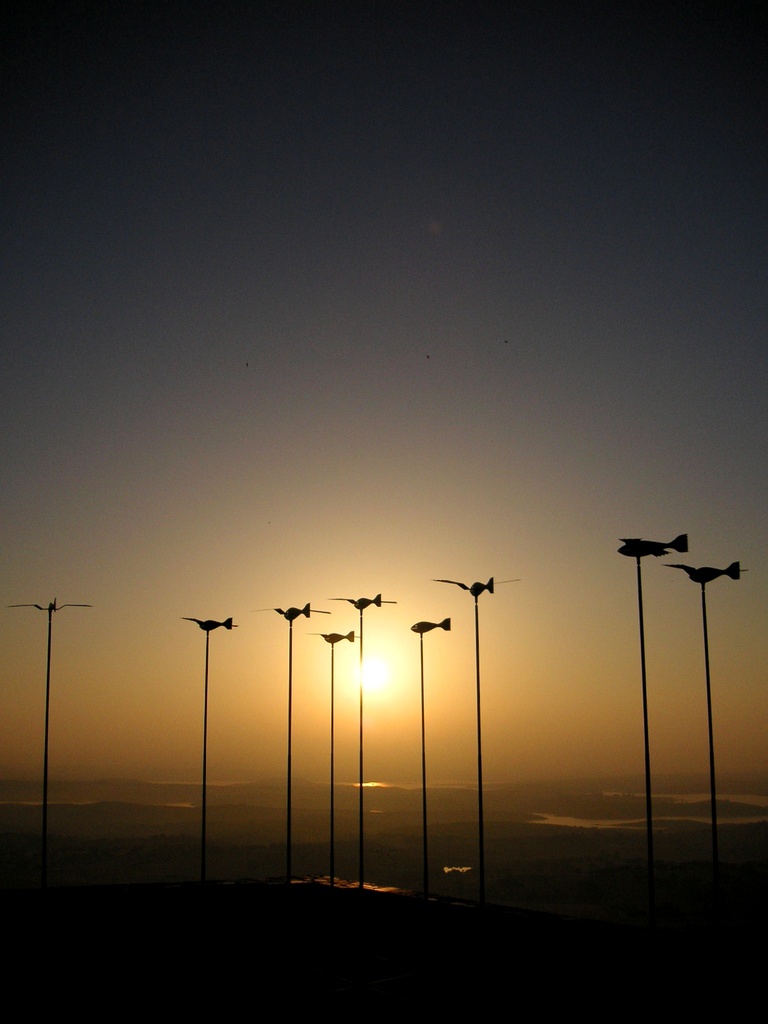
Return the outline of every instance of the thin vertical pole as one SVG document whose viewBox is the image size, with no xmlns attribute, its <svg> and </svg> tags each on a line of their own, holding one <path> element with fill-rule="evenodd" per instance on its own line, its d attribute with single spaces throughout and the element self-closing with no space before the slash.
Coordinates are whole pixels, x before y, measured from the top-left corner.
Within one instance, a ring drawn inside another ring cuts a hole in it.
<svg viewBox="0 0 768 1024">
<path fill-rule="evenodd" d="M 288 725 L 287 748 L 287 787 L 286 810 L 286 884 L 290 885 L 292 874 L 291 852 L 292 842 L 291 830 L 292 820 L 292 635 L 293 621 L 289 619 L 289 658 L 288 701 Z"/>
<path fill-rule="evenodd" d="M 205 656 L 204 710 L 203 749 L 202 782 L 201 840 L 201 884 L 205 884 L 206 878 L 206 818 L 207 796 L 207 730 L 208 708 L 208 681 L 209 659 L 209 644 L 210 632 L 206 629 Z"/>
<path fill-rule="evenodd" d="M 642 587 L 641 560 L 639 555 L 636 559 L 637 572 L 641 665 L 644 735 L 645 770 L 647 848 L 648 874 L 649 925 L 652 929 L 655 925 L 655 893 L 652 812 L 651 781 L 647 689 Z"/>
<path fill-rule="evenodd" d="M 335 887 L 335 866 L 334 797 L 335 780 L 334 771 L 334 739 L 335 735 L 334 714 L 334 654 L 335 644 L 331 643 L 331 687 L 330 696 L 331 700 L 330 713 L 330 886 Z"/>
<path fill-rule="evenodd" d="M 423 895 L 426 900 L 429 892 L 428 873 L 427 817 L 426 761 L 425 752 L 425 703 L 424 678 L 423 633 L 419 633 L 420 645 L 421 695 L 421 736 L 422 758 L 422 808 L 423 830 Z"/>
<path fill-rule="evenodd" d="M 41 889 L 45 890 L 47 886 L 48 816 L 49 737 L 51 672 L 52 627 L 52 614 L 60 608 L 72 606 L 81 607 L 92 607 L 84 604 L 72 605 L 66 604 L 58 606 L 55 598 L 46 608 L 38 603 L 28 604 L 16 604 L 9 607 L 33 607 L 39 610 L 47 611 L 48 615 L 45 698 L 44 729 L 43 780 L 42 809 L 41 836 Z"/>
<path fill-rule="evenodd" d="M 48 801 L 49 729 L 50 694 L 51 660 L 52 622 L 53 606 L 48 607 L 48 626 L 47 649 L 45 713 L 44 736 L 43 800 L 42 829 L 41 888 L 45 890 L 47 886 L 47 835 Z"/>
<path fill-rule="evenodd" d="M 713 880 L 713 906 L 715 922 L 719 922 L 719 866 L 717 832 L 717 818 L 713 727 L 710 676 L 710 669 L 705 588 L 705 584 L 701 583 L 703 632 L 706 681 L 708 724 L 711 807 Z"/>
<path fill-rule="evenodd" d="M 364 889 L 364 772 L 363 733 L 363 610 L 361 606 L 360 614 L 359 695 L 359 889 Z"/>
<path fill-rule="evenodd" d="M 481 907 L 485 902 L 485 869 L 484 836 L 483 789 L 482 760 L 481 715 L 480 680 L 479 614 L 478 609 L 478 595 L 474 599 L 475 603 L 476 677 L 477 725 L 478 775 L 478 821 L 479 843 L 479 900 Z"/>
</svg>

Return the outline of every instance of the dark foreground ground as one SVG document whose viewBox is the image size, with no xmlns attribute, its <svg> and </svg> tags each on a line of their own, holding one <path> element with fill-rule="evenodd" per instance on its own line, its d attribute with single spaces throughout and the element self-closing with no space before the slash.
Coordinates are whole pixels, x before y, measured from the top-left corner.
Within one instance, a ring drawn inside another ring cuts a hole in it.
<svg viewBox="0 0 768 1024">
<path fill-rule="evenodd" d="M 715 929 L 671 930 L 624 926 L 447 899 L 424 899 L 420 894 L 309 879 L 285 881 L 143 886 L 96 886 L 0 891 L 8 987 L 20 976 L 31 980 L 31 999 L 56 1000 L 81 1015 L 203 1013 L 276 1016 L 292 1009 L 347 1009 L 366 1013 L 378 1007 L 485 1013 L 564 1012 L 606 1019 L 621 1014 L 711 1011 L 746 1012 L 762 982 L 762 966 L 756 959 L 763 937 Z"/>
</svg>

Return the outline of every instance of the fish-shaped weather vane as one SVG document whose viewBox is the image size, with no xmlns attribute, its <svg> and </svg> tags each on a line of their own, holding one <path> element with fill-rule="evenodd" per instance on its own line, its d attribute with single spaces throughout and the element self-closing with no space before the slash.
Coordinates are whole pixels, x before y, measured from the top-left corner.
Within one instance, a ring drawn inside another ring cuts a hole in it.
<svg viewBox="0 0 768 1024">
<path fill-rule="evenodd" d="M 492 576 L 486 583 L 478 582 L 468 585 L 462 582 L 448 579 L 436 579 L 435 582 L 442 582 L 458 586 L 462 589 L 467 591 L 476 599 L 485 591 L 494 594 L 495 586 L 505 583 L 519 581 L 513 580 L 495 581 Z"/>
<path fill-rule="evenodd" d="M 669 554 L 672 550 L 681 553 L 688 553 L 688 534 L 680 534 L 671 541 L 666 543 L 646 540 L 638 538 L 621 538 L 623 546 L 618 549 L 618 553 L 630 557 L 640 558 L 649 555 L 659 557 Z"/>
<path fill-rule="evenodd" d="M 354 642 L 355 636 L 354 631 L 350 631 L 348 634 L 332 633 L 328 633 L 312 634 L 322 636 L 325 641 L 332 645 L 334 645 L 342 640 L 346 640 L 350 642 Z"/>
<path fill-rule="evenodd" d="M 748 571 L 741 568 L 739 561 L 735 561 L 725 568 L 721 569 L 706 566 L 697 568 L 683 564 L 677 564 L 667 563 L 665 567 L 680 569 L 686 572 L 690 579 L 694 582 L 704 585 L 709 582 L 722 576 L 726 576 L 734 580 L 740 579 L 741 573 Z"/>
<path fill-rule="evenodd" d="M 387 600 L 383 600 L 380 593 L 373 598 L 357 598 L 359 599 L 338 597 L 329 599 L 336 601 L 346 601 L 352 604 L 356 609 L 361 611 L 371 606 L 381 607 L 382 603 L 398 603 L 395 601 Z"/>
<path fill-rule="evenodd" d="M 447 631 L 451 631 L 451 619 L 448 617 L 439 622 L 421 621 L 414 624 L 410 627 L 412 631 L 421 635 L 436 628 L 440 628 Z"/>
<path fill-rule="evenodd" d="M 286 619 L 289 623 L 293 623 L 298 617 L 303 616 L 309 618 L 312 613 L 317 614 L 332 614 L 328 611 L 311 608 L 310 603 L 306 603 L 302 608 L 295 607 L 291 607 L 287 609 L 277 608 L 272 609 Z"/>
<path fill-rule="evenodd" d="M 494 593 L 494 579 L 492 576 L 486 583 L 478 582 L 468 585 L 462 582 L 448 579 L 436 579 L 435 582 L 442 582 L 458 586 L 462 589 L 469 591 L 472 596 L 476 598 L 485 591 L 489 591 L 490 595 Z"/>
<path fill-rule="evenodd" d="M 202 630 L 208 633 L 213 630 L 220 627 L 230 630 L 238 626 L 232 622 L 234 618 L 230 617 L 223 621 L 218 621 L 210 619 L 204 620 L 192 617 L 182 617 L 183 620 L 196 622 Z"/>
</svg>

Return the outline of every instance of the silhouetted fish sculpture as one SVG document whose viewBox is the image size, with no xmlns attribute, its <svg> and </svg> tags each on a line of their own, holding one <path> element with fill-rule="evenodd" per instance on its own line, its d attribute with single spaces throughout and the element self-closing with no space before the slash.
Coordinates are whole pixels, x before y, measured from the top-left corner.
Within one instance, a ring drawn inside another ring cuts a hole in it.
<svg viewBox="0 0 768 1024">
<path fill-rule="evenodd" d="M 309 602 L 302 608 L 291 607 L 284 611 L 282 608 L 274 608 L 276 612 L 286 618 L 287 621 L 292 622 L 301 615 L 303 615 L 309 618 L 311 613 L 330 614 L 330 612 L 311 608 Z"/>
<path fill-rule="evenodd" d="M 476 582 L 471 585 L 467 585 L 461 582 L 447 579 L 438 579 L 433 581 L 439 582 L 443 582 L 456 585 L 465 590 L 469 591 L 473 597 L 478 597 L 482 592 L 487 591 L 492 594 L 494 593 L 494 579 L 492 576 L 487 583 Z"/>
<path fill-rule="evenodd" d="M 447 631 L 451 631 L 451 620 L 449 617 L 439 622 L 420 621 L 411 626 L 411 630 L 417 633 L 422 634 L 436 628 L 441 628 Z"/>
<path fill-rule="evenodd" d="M 207 620 L 202 620 L 191 617 L 182 617 L 184 620 L 196 622 L 202 630 L 208 632 L 219 627 L 223 627 L 229 630 L 238 627 L 233 622 L 232 616 L 223 621 Z"/>
<path fill-rule="evenodd" d="M 430 630 L 451 630 L 451 622 L 450 618 L 443 618 L 442 623 L 427 623 L 423 622 L 414 624 L 411 628 L 414 633 L 429 633 Z M 443 579 L 435 582 L 444 583 Z"/>
<path fill-rule="evenodd" d="M 667 554 L 672 550 L 682 553 L 688 552 L 688 534 L 681 534 L 670 542 L 664 543 L 645 540 L 637 538 L 631 539 L 621 538 L 623 546 L 618 549 L 618 553 L 631 557 L 639 558 L 648 555 L 659 557 Z"/>
<path fill-rule="evenodd" d="M 748 571 L 741 569 L 740 562 L 737 561 L 730 564 L 727 568 L 721 569 L 706 566 L 697 568 L 682 564 L 668 564 L 664 567 L 677 568 L 686 572 L 691 580 L 695 582 L 703 585 L 721 576 L 727 576 L 735 580 L 739 579 L 742 572 Z"/>
<path fill-rule="evenodd" d="M 322 636 L 324 640 L 332 645 L 342 640 L 346 640 L 353 642 L 355 638 L 354 631 L 351 631 L 347 634 L 334 633 L 326 634 L 315 634 Z"/>
<path fill-rule="evenodd" d="M 342 601 L 346 601 L 352 604 L 358 610 L 363 610 L 372 605 L 377 607 L 381 607 L 382 603 L 398 603 L 394 601 L 382 601 L 382 595 L 378 594 L 373 598 L 362 598 L 356 599 L 339 597 L 330 599 L 328 600 Z"/>
</svg>

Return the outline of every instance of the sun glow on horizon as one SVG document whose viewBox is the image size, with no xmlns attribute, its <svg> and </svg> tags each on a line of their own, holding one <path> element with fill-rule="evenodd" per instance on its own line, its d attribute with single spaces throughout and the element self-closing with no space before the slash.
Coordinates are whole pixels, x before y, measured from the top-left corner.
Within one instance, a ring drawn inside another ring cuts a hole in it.
<svg viewBox="0 0 768 1024">
<path fill-rule="evenodd" d="M 388 664 L 379 658 L 374 657 L 370 658 L 365 658 L 362 668 L 362 682 L 364 690 L 369 693 L 378 692 L 386 688 L 389 681 L 390 675 Z"/>
</svg>

